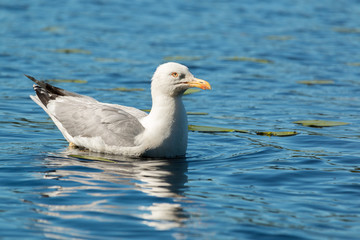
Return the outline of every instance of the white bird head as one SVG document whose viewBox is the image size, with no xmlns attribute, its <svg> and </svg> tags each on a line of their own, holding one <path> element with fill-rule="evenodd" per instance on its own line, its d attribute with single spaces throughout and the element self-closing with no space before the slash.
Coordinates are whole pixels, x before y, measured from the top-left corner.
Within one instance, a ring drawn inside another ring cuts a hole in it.
<svg viewBox="0 0 360 240">
<path fill-rule="evenodd" d="M 178 63 L 172 62 L 168 62 L 158 66 L 152 78 L 152 82 L 151 89 L 157 93 L 165 94 L 173 97 L 182 95 L 188 88 L 195 87 L 200 88 L 204 90 L 211 89 L 210 85 L 207 81 L 195 78 L 191 73 L 187 67 Z"/>
</svg>

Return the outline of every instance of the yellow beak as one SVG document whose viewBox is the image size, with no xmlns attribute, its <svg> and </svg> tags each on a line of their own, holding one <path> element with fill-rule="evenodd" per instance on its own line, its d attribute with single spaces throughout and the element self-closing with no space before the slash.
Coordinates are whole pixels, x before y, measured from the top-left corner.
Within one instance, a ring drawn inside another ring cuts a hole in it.
<svg viewBox="0 0 360 240">
<path fill-rule="evenodd" d="M 192 81 L 188 82 L 188 85 L 191 87 L 195 87 L 200 88 L 204 90 L 209 90 L 211 89 L 211 85 L 206 81 L 201 79 L 194 78 Z"/>
</svg>

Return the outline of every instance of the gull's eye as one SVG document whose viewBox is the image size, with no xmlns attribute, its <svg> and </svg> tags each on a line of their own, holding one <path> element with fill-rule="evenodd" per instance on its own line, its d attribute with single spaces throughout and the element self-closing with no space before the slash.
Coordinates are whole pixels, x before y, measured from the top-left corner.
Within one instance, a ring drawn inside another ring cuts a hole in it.
<svg viewBox="0 0 360 240">
<path fill-rule="evenodd" d="M 175 78 L 178 78 L 179 74 L 177 72 L 173 72 L 172 74 L 171 72 L 171 76 Z"/>
</svg>

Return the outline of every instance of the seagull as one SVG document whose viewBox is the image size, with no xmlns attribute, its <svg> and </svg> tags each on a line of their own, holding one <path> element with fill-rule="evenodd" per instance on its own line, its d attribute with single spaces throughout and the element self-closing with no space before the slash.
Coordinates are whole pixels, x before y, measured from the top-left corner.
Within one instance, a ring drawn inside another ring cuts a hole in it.
<svg viewBox="0 0 360 240">
<path fill-rule="evenodd" d="M 37 80 L 32 76 L 24 75 L 37 84 L 32 85 L 36 94 L 29 97 L 47 113 L 69 143 L 69 147 L 76 147 L 96 152 L 137 157 L 172 158 L 182 157 L 186 155 L 188 132 L 187 115 L 181 98 L 187 89 L 194 87 L 209 91 L 211 87 L 208 82 L 194 77 L 186 66 L 173 62 L 168 62 L 158 66 L 152 78 L 151 85 L 152 107 L 149 115 L 141 110 L 132 107 L 100 102 L 91 97 L 72 92 L 53 86 L 46 82 Z"/>
</svg>

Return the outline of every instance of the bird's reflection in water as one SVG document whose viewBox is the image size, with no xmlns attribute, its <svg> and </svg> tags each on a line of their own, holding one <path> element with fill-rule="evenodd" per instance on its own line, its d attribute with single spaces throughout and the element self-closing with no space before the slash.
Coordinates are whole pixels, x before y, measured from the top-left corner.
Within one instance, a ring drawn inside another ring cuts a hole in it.
<svg viewBox="0 0 360 240">
<path fill-rule="evenodd" d="M 41 204 L 41 207 L 47 209 L 48 213 L 57 212 L 57 217 L 63 217 L 58 212 L 67 211 L 81 212 L 81 208 L 89 209 L 103 213 L 106 212 L 114 212 L 118 211 L 122 215 L 126 205 L 121 207 L 121 202 L 116 204 L 107 202 L 106 198 L 109 194 L 120 198 L 124 195 L 134 193 L 133 190 L 140 191 L 153 199 L 150 205 L 148 201 L 144 201 L 142 206 L 140 201 L 136 213 L 128 213 L 142 219 L 142 223 L 160 230 L 167 230 L 176 227 L 181 227 L 187 218 L 187 214 L 184 212 L 182 204 L 187 201 L 183 194 L 187 180 L 187 163 L 185 159 L 135 159 L 118 156 L 95 153 L 73 149 L 69 149 L 60 155 L 49 156 L 46 160 L 46 167 L 53 169 L 45 173 L 45 178 L 63 181 L 70 181 L 77 184 L 64 184 L 54 185 L 41 194 L 45 197 L 71 196 L 75 195 L 80 191 L 88 191 L 87 194 L 91 196 L 96 196 L 90 204 L 82 205 L 57 205 Z M 68 213 L 66 216 L 71 217 Z M 99 198 L 104 197 L 100 201 Z"/>
</svg>

